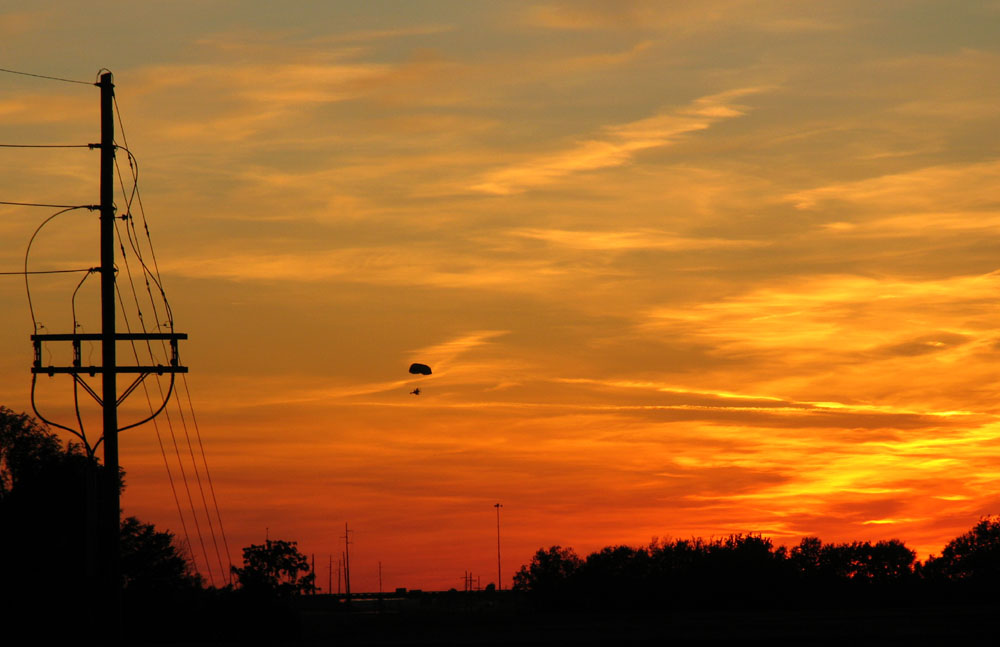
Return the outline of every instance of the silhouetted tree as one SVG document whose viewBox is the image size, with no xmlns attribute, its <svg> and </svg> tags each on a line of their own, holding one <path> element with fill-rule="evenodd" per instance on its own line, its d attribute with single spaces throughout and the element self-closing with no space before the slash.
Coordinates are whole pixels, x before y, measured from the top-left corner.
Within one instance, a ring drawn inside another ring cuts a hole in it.
<svg viewBox="0 0 1000 647">
<path fill-rule="evenodd" d="M 972 529 L 949 542 L 944 548 L 940 557 L 931 556 L 923 566 L 924 575 L 932 579 L 945 579 L 957 582 L 965 582 L 974 584 L 995 583 L 1000 577 L 1000 516 L 983 517 Z"/>
<path fill-rule="evenodd" d="M 530 593 L 544 603 L 556 602 L 569 596 L 571 583 L 575 578 L 583 565 L 582 561 L 571 548 L 564 548 L 557 545 L 546 549 L 539 549 L 533 557 L 529 565 L 521 567 L 514 577 L 514 590 Z"/>
<path fill-rule="evenodd" d="M 706 542 L 700 538 L 663 542 L 655 540 L 643 549 L 615 545 L 590 554 L 583 563 L 572 551 L 557 546 L 537 551 L 530 565 L 522 567 L 515 578 L 516 589 L 530 592 L 539 602 L 569 604 L 606 608 L 654 608 L 673 607 L 750 608 L 779 605 L 829 604 L 848 605 L 867 604 L 885 594 L 897 602 L 915 599 L 909 586 L 914 581 L 914 553 L 898 540 L 825 544 L 815 537 L 807 537 L 790 550 L 783 546 L 775 548 L 772 539 L 753 533 L 731 535 Z"/>
<path fill-rule="evenodd" d="M 836 544 L 823 544 L 817 537 L 807 537 L 789 551 L 789 561 L 797 573 L 808 579 L 830 582 L 834 580 L 875 583 L 899 582 L 909 578 L 914 574 L 915 553 L 901 541 L 896 539 L 880 541 L 874 544 L 870 542 L 855 542 Z"/>
<path fill-rule="evenodd" d="M 63 609 L 68 623 L 83 622 L 87 615 L 83 601 L 89 600 L 86 562 L 87 488 L 95 482 L 97 466 L 75 445 L 71 444 L 64 450 L 59 439 L 29 416 L 0 407 L 0 570 L 3 574 L 0 584 L 0 604 L 13 620 L 28 623 L 38 610 L 50 605 Z M 44 631 L 59 631 L 59 626 L 44 626 Z"/>
<path fill-rule="evenodd" d="M 121 524 L 121 566 L 124 589 L 126 593 L 173 591 L 202 586 L 202 578 L 193 571 L 191 566 L 175 545 L 175 538 L 172 533 L 158 530 L 151 524 L 143 523 L 135 517 L 126 517 Z"/>
<path fill-rule="evenodd" d="M 88 506 L 88 491 L 93 492 L 104 468 L 72 442 L 64 448 L 59 438 L 30 417 L 0 406 L 0 573 L 0 606 L 13 618 L 29 624 L 31 618 L 47 609 L 58 608 L 63 617 L 60 623 L 43 623 L 37 628 L 45 632 L 67 631 L 86 622 L 89 600 L 93 599 L 95 569 L 87 565 L 88 512 L 93 515 L 97 510 Z M 123 521 L 121 528 L 122 571 L 126 606 L 130 604 L 129 595 L 158 593 L 159 597 L 199 586 L 198 578 L 190 574 L 186 562 L 174 548 L 169 534 L 156 531 L 154 527 L 131 518 Z"/>
<path fill-rule="evenodd" d="M 645 548 L 634 548 L 624 545 L 605 548 L 589 555 L 579 570 L 579 585 L 584 593 L 591 598 L 590 602 L 603 607 L 616 606 L 622 607 L 635 605 L 647 597 L 652 573 L 649 554 Z"/>
<path fill-rule="evenodd" d="M 855 542 L 851 544 L 851 580 L 862 581 L 878 584 L 885 584 L 903 581 L 912 576 L 915 559 L 915 552 L 906 547 L 902 541 L 895 539 L 876 542 L 873 546 L 870 542 L 859 543 Z"/>
<path fill-rule="evenodd" d="M 307 558 L 298 551 L 296 542 L 269 539 L 262 545 L 253 545 L 243 548 L 243 568 L 232 567 L 232 571 L 237 577 L 241 588 L 248 593 L 285 598 L 315 591 L 315 574 L 308 572 L 310 568 Z"/>
</svg>

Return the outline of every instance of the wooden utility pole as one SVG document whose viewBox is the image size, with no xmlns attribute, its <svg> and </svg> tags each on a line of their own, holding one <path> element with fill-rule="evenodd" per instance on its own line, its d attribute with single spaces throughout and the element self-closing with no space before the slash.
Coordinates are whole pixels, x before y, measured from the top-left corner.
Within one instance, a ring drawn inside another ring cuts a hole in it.
<svg viewBox="0 0 1000 647">
<path fill-rule="evenodd" d="M 117 644 L 121 641 L 120 488 L 117 408 L 148 375 L 186 373 L 188 369 L 179 364 L 178 340 L 186 339 L 188 335 L 176 333 L 116 333 L 116 314 L 115 222 L 114 189 L 115 152 L 114 133 L 114 87 L 112 73 L 104 72 L 96 85 L 100 88 L 101 142 L 91 148 L 100 148 L 100 213 L 101 333 L 33 334 L 31 338 L 34 348 L 33 374 L 68 374 L 94 398 L 102 410 L 104 474 L 101 482 L 96 483 L 96 506 L 88 508 L 88 516 L 96 517 L 96 541 L 87 541 L 87 569 L 90 573 L 94 564 L 99 568 L 95 621 L 104 634 L 103 644 Z M 120 341 L 155 341 L 170 342 L 172 353 L 169 365 L 118 366 L 115 344 Z M 72 342 L 74 362 L 69 366 L 42 365 L 43 343 Z M 82 341 L 100 341 L 102 349 L 100 366 L 83 366 L 80 351 Z M 119 396 L 117 378 L 118 373 L 137 374 L 136 380 Z M 83 377 L 101 375 L 100 395 Z M 166 399 L 162 406 L 142 423 L 150 420 L 166 406 Z M 33 393 L 31 406 L 38 412 Z M 131 213 L 120 217 L 127 221 Z"/>
<path fill-rule="evenodd" d="M 114 131 L 113 108 L 114 88 L 111 72 L 106 72 L 100 76 L 101 110 L 100 208 L 100 230 L 102 339 L 102 395 L 105 480 L 103 489 L 102 522 L 105 549 L 104 562 L 105 585 L 108 596 L 108 622 L 120 632 L 121 622 L 120 533 L 120 504 L 117 408 L 118 404 L 117 381 L 114 243 L 115 226 L 114 188 Z"/>
</svg>

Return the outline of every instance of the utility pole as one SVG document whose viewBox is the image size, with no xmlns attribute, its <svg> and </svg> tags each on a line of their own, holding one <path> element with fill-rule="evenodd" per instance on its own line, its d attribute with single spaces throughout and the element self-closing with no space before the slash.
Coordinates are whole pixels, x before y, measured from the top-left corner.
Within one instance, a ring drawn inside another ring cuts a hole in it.
<svg viewBox="0 0 1000 647">
<path fill-rule="evenodd" d="M 351 598 L 350 576 L 349 553 L 349 545 L 350 545 L 348 524 L 345 521 L 345 534 L 344 538 L 345 542 L 344 561 L 344 573 L 345 583 L 346 601 L 349 606 Z"/>
<path fill-rule="evenodd" d="M 105 369 L 102 377 L 103 428 L 105 474 L 103 516 L 105 543 L 105 585 L 108 596 L 108 621 L 119 635 L 121 630 L 120 533 L 120 509 L 117 405 L 117 378 L 114 245 L 114 135 L 113 106 L 114 89 L 111 72 L 106 72 L 100 76 L 101 104 L 100 205 L 100 229 L 102 337 L 102 365 Z"/>
<path fill-rule="evenodd" d="M 332 583 L 332 554 L 329 555 L 328 578 L 328 591 L 331 595 L 333 594 Z"/>
<path fill-rule="evenodd" d="M 99 76 L 101 143 L 90 147 L 100 149 L 100 283 L 102 333 L 35 334 L 31 336 L 34 349 L 33 374 L 68 374 L 96 400 L 103 412 L 104 478 L 97 485 L 96 526 L 98 538 L 96 542 L 87 541 L 88 551 L 98 552 L 99 560 L 91 554 L 87 558 L 88 566 L 97 563 L 100 567 L 97 621 L 105 633 L 105 644 L 118 644 L 121 639 L 120 493 L 117 407 L 151 374 L 167 374 L 186 373 L 188 369 L 179 364 L 178 341 L 188 337 L 184 333 L 116 333 L 115 219 L 114 192 L 115 145 L 114 140 L 114 87 L 112 73 L 106 72 Z M 117 364 L 116 343 L 120 341 L 155 341 L 170 342 L 172 353 L 169 366 L 121 366 Z M 74 359 L 71 366 L 42 366 L 43 342 L 72 342 Z M 102 346 L 102 365 L 82 366 L 81 349 L 82 341 L 100 341 Z M 118 373 L 138 374 L 132 384 L 119 396 L 117 381 Z M 101 375 L 100 395 L 83 377 Z M 165 400 L 163 406 L 143 422 L 150 420 L 166 406 Z M 40 415 L 32 395 L 32 407 Z M 120 217 L 127 220 L 132 215 L 126 214 Z"/>
<path fill-rule="evenodd" d="M 312 592 L 313 596 L 316 593 L 315 580 L 316 569 L 315 564 L 315 555 L 313 552 L 311 555 L 311 571 L 313 575 L 314 585 Z"/>
<path fill-rule="evenodd" d="M 497 581 L 497 590 L 503 590 L 501 567 L 500 536 L 500 508 L 504 506 L 498 502 L 493 505 L 496 509 L 497 525 L 497 566 L 498 570 Z"/>
</svg>

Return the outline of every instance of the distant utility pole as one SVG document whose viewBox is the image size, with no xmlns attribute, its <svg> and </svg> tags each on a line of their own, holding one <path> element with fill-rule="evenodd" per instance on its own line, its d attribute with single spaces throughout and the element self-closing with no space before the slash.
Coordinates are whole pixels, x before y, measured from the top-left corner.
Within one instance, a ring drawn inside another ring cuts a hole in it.
<svg viewBox="0 0 1000 647">
<path fill-rule="evenodd" d="M 116 333 L 116 309 L 115 220 L 130 218 L 131 214 L 117 215 L 114 202 L 114 175 L 116 146 L 114 142 L 114 87 L 112 73 L 104 72 L 96 85 L 100 88 L 100 108 L 101 142 L 90 147 L 100 149 L 100 255 L 101 333 L 33 334 L 31 338 L 34 348 L 33 374 L 68 374 L 94 398 L 103 412 L 104 480 L 98 484 L 97 523 L 91 528 L 96 528 L 99 540 L 85 542 L 89 550 L 100 550 L 100 560 L 88 555 L 88 566 L 96 562 L 101 564 L 101 580 L 96 588 L 95 604 L 101 604 L 96 620 L 106 633 L 105 644 L 117 644 L 121 639 L 121 596 L 119 458 L 117 408 L 150 374 L 156 375 L 186 373 L 188 369 L 179 364 L 178 341 L 188 337 L 184 333 Z M 117 362 L 116 342 L 155 341 L 170 342 L 172 354 L 169 366 L 119 366 Z M 71 366 L 42 366 L 43 342 L 72 342 L 74 360 Z M 82 366 L 81 341 L 101 341 L 101 366 Z M 117 380 L 118 374 L 137 374 L 131 385 L 119 395 Z M 101 395 L 87 383 L 84 377 L 101 375 Z M 41 419 L 46 420 L 39 412 L 32 393 L 32 407 Z M 163 410 L 164 405 L 143 422 L 150 420 Z"/>
<path fill-rule="evenodd" d="M 380 560 L 378 563 L 378 570 L 379 592 L 380 597 L 383 591 L 382 582 L 382 564 Z"/>
<path fill-rule="evenodd" d="M 497 581 L 497 590 L 503 590 L 501 565 L 500 538 L 500 508 L 503 507 L 501 503 L 497 503 L 493 505 L 496 509 L 497 525 L 497 566 L 498 570 Z"/>
<path fill-rule="evenodd" d="M 349 605 L 351 598 L 350 576 L 349 553 L 349 545 L 350 545 L 348 524 L 345 521 L 345 534 L 343 538 L 345 540 L 344 563 L 344 575 L 345 583 L 346 601 Z"/>
<path fill-rule="evenodd" d="M 332 596 L 333 591 L 332 586 L 332 554 L 329 555 L 328 578 L 328 591 Z"/>
<path fill-rule="evenodd" d="M 313 594 L 317 593 L 316 592 L 315 587 L 315 578 L 316 570 L 315 559 L 315 555 L 313 552 L 311 555 L 311 565 L 314 582 L 314 587 L 312 593 Z"/>
</svg>

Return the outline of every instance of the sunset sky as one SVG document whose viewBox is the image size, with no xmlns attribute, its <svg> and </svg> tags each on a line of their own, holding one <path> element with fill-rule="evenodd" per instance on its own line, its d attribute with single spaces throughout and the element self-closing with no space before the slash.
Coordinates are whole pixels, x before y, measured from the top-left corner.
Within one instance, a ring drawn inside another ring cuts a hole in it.
<svg viewBox="0 0 1000 647">
<path fill-rule="evenodd" d="M 352 525 L 352 589 L 375 590 L 381 560 L 385 588 L 461 588 L 464 571 L 496 580 L 496 502 L 501 502 L 504 586 L 537 548 L 561 543 L 583 554 L 607 545 L 754 531 L 789 545 L 810 534 L 826 541 L 902 539 L 923 558 L 1000 507 L 1000 5 L 997 0 L 685 1 L 213 1 L 89 2 L 8 0 L 0 10 L 0 67 L 90 82 L 110 68 L 157 258 L 178 330 L 191 336 L 180 348 L 232 558 L 270 533 L 316 555 L 320 586 L 327 588 L 328 555 L 340 556 L 344 523 Z M 0 73 L 0 143 L 84 144 L 99 141 L 98 88 Z M 0 149 L 0 200 L 84 205 L 98 201 L 98 152 L 84 149 Z M 121 433 L 125 513 L 182 533 L 155 430 L 149 425 Z M 21 276 L 0 276 L 0 405 L 30 413 L 31 322 Z M 98 265 L 97 215 L 77 210 L 47 224 L 32 247 L 31 270 Z M 21 271 L 28 238 L 51 210 L 0 205 L 0 271 Z M 51 333 L 71 331 L 70 298 L 80 274 L 32 278 L 36 317 Z M 52 419 L 73 420 L 71 381 L 42 378 L 40 399 Z M 97 332 L 95 278 L 81 292 L 82 328 Z M 221 578 L 214 553 L 207 564 L 189 521 L 193 554 L 202 573 Z M 174 480 L 180 482 L 170 433 L 159 423 Z M 132 420 L 147 403 L 134 395 L 121 415 Z M 406 373 L 415 360 L 432 366 L 431 377 Z"/>
</svg>

